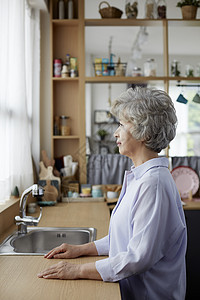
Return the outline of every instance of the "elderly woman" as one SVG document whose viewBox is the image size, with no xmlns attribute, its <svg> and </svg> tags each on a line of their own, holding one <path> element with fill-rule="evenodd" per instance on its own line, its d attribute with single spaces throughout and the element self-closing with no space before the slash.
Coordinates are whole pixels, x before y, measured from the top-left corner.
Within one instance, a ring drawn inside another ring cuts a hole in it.
<svg viewBox="0 0 200 300">
<path fill-rule="evenodd" d="M 164 157 L 159 157 L 158 153 L 168 146 L 169 142 L 175 137 L 177 119 L 172 100 L 164 91 L 145 88 L 135 88 L 122 93 L 113 105 L 111 111 L 120 121 L 118 129 L 114 133 L 120 154 L 128 156 L 133 162 L 133 168 L 125 173 L 121 194 L 111 216 L 109 234 L 105 237 L 92 243 L 81 245 L 73 245 L 63 244 L 47 253 L 45 258 L 73 258 L 85 255 L 108 255 L 108 258 L 93 263 L 78 265 L 65 262 L 61 262 L 40 273 L 38 277 L 49 278 L 72 279 L 86 278 L 120 283 L 122 299 L 148 299 L 155 300 L 174 299 L 181 300 L 185 299 L 186 279 L 185 269 L 186 237 L 186 226 L 180 197 L 168 167 L 168 159 Z"/>
</svg>

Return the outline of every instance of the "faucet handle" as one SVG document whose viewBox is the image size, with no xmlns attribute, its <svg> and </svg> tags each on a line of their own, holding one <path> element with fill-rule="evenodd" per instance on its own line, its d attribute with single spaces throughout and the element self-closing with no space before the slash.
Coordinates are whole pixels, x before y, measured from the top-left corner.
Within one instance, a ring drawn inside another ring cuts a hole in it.
<svg viewBox="0 0 200 300">
<path fill-rule="evenodd" d="M 36 219 L 38 222 L 38 224 L 42 216 L 42 207 L 40 207 L 40 213 L 38 218 Z"/>
<path fill-rule="evenodd" d="M 23 223 L 24 224 L 28 225 L 32 225 L 37 226 L 42 216 L 42 207 L 40 207 L 40 213 L 39 217 L 25 216 L 23 218 L 19 216 L 15 216 L 15 220 L 17 225 L 19 225 Z"/>
<path fill-rule="evenodd" d="M 40 207 L 40 212 L 39 217 L 36 217 L 26 216 L 27 219 L 31 220 L 31 224 L 35 226 L 37 226 L 42 216 L 42 207 Z"/>
</svg>

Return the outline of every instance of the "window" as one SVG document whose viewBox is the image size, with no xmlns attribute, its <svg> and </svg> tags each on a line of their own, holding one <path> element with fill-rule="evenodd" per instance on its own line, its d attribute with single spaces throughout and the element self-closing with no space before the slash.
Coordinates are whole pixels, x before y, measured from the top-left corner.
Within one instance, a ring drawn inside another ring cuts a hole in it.
<svg viewBox="0 0 200 300">
<path fill-rule="evenodd" d="M 39 11 L 31 9 L 26 1 L 5 0 L 0 0 L 0 35 L 1 39 L 0 54 L 0 83 L 1 87 L 0 92 L 0 165 L 0 203 L 9 198 L 12 190 L 17 186 L 20 193 L 30 185 L 33 184 L 33 176 L 32 159 L 33 153 L 32 149 L 34 117 L 33 111 L 39 102 L 39 57 L 40 53 L 39 18 Z"/>
</svg>

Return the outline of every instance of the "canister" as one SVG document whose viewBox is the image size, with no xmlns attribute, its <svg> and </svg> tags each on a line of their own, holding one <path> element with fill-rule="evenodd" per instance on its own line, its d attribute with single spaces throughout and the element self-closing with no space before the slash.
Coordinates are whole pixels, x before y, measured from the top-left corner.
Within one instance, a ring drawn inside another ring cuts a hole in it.
<svg viewBox="0 0 200 300">
<path fill-rule="evenodd" d="M 54 77 L 61 77 L 61 72 L 62 64 L 62 60 L 60 59 L 55 59 L 53 63 L 54 63 Z"/>
<path fill-rule="evenodd" d="M 93 185 L 92 188 L 92 197 L 97 198 L 104 196 L 103 195 L 102 189 L 101 185 Z"/>
<path fill-rule="evenodd" d="M 156 76 L 156 63 L 154 59 L 153 58 L 149 58 L 144 64 L 144 76 Z"/>
<path fill-rule="evenodd" d="M 60 116 L 60 133 L 63 137 L 64 136 L 70 135 L 70 128 L 67 124 L 67 119 L 69 119 L 69 117 L 64 115 Z"/>
</svg>

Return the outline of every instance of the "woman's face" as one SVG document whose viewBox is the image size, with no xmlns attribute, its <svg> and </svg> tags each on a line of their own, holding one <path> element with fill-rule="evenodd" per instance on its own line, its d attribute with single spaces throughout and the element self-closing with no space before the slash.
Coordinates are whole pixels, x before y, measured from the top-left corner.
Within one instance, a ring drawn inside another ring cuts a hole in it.
<svg viewBox="0 0 200 300">
<path fill-rule="evenodd" d="M 114 135 L 117 140 L 116 142 L 119 149 L 120 154 L 124 155 L 132 159 L 133 159 L 136 154 L 137 154 L 139 150 L 141 145 L 141 141 L 138 141 L 134 139 L 130 132 L 131 127 L 134 125 L 129 122 L 125 122 L 127 121 L 120 120 L 119 126 L 115 132 Z"/>
</svg>

